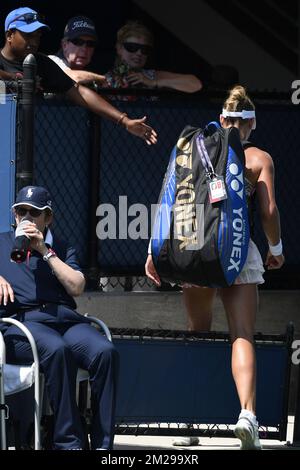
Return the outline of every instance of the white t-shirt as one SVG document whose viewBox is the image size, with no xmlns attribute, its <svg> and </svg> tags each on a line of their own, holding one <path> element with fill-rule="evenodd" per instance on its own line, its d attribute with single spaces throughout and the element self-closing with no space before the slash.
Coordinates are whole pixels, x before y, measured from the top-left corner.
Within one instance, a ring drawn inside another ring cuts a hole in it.
<svg viewBox="0 0 300 470">
<path fill-rule="evenodd" d="M 65 70 L 70 67 L 69 66 L 66 60 L 59 57 L 55 55 L 48 55 L 48 57 L 56 63 L 62 70 Z"/>
</svg>

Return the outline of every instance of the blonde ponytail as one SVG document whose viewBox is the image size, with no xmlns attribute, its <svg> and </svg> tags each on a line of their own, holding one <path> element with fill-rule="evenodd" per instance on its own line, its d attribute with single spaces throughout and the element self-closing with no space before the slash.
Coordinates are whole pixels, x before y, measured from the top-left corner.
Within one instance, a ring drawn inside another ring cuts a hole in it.
<svg viewBox="0 0 300 470">
<path fill-rule="evenodd" d="M 254 104 L 253 103 L 247 94 L 246 90 L 243 86 L 239 85 L 236 85 L 236 86 L 232 88 L 229 92 L 229 93 L 228 97 L 224 103 L 223 108 L 228 111 L 254 110 L 255 108 Z"/>
</svg>

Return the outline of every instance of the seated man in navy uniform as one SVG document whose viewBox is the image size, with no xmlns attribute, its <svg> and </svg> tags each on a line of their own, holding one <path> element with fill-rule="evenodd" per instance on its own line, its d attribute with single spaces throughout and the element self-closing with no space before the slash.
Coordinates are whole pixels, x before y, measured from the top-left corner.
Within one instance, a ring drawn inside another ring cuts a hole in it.
<svg viewBox="0 0 300 470">
<path fill-rule="evenodd" d="M 102 334 L 89 324 L 88 319 L 76 312 L 76 304 L 73 297 L 81 294 L 84 290 L 85 280 L 77 261 L 75 250 L 67 243 L 56 238 L 49 228 L 53 217 L 51 197 L 45 188 L 34 186 L 27 186 L 20 190 L 13 206 L 17 228 L 16 233 L 20 232 L 20 223 L 24 233 L 30 240 L 25 262 L 12 262 L 11 255 L 16 244 L 14 232 L 0 233 L 0 317 L 11 317 L 19 320 L 27 326 L 35 339 L 50 402 L 54 415 L 54 427 L 53 448 L 57 450 L 78 449 L 83 448 L 85 439 L 76 402 L 76 375 L 79 366 L 90 373 L 92 413 L 91 444 L 92 449 L 111 449 L 113 445 L 114 415 L 116 384 L 118 365 L 118 355 L 113 345 Z M 12 363 L 27 364 L 32 362 L 31 348 L 22 332 L 13 325 L 2 324 L 7 351 L 7 360 Z"/>
</svg>

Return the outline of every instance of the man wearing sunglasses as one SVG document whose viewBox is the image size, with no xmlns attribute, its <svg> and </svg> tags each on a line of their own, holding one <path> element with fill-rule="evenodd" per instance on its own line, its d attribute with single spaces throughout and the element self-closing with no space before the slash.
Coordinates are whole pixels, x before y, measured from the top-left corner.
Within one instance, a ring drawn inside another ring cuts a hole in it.
<svg viewBox="0 0 300 470">
<path fill-rule="evenodd" d="M 111 449 L 113 445 L 115 390 L 118 366 L 118 355 L 113 345 L 90 324 L 87 318 L 76 312 L 76 304 L 73 297 L 82 294 L 85 284 L 85 280 L 78 263 L 75 250 L 68 243 L 57 238 L 49 227 L 53 218 L 51 196 L 44 187 L 28 186 L 20 190 L 12 207 L 14 212 L 17 230 L 21 222 L 23 231 L 30 241 L 29 254 L 26 261 L 17 263 L 11 261 L 10 255 L 15 244 L 15 232 L 0 233 L 0 317 L 11 317 L 19 320 L 28 327 L 36 341 L 41 367 L 44 374 L 47 390 L 54 416 L 53 449 L 60 450 L 83 449 L 85 439 L 76 402 L 76 377 L 78 366 L 88 370 L 90 375 L 92 412 L 91 443 L 92 449 Z M 32 361 L 31 350 L 25 336 L 12 325 L 8 326 L 0 323 L 0 327 L 5 339 L 7 359 L 15 363 L 26 364 Z"/>
<path fill-rule="evenodd" d="M 126 113 L 122 113 L 99 95 L 87 87 L 77 84 L 69 77 L 50 59 L 45 55 L 38 52 L 39 45 L 42 32 L 50 28 L 41 21 L 39 16 L 36 11 L 26 7 L 22 7 L 12 11 L 7 16 L 5 22 L 5 35 L 6 39 L 4 47 L 0 52 L 0 79 L 5 80 L 12 80 L 19 77 L 23 70 L 23 61 L 28 54 L 34 54 L 37 62 L 37 72 L 41 89 L 46 92 L 59 93 L 63 93 L 76 104 L 87 108 L 91 111 L 116 123 L 126 128 L 128 132 L 141 138 L 146 141 L 148 145 L 156 143 L 156 134 L 154 130 L 146 124 L 146 117 L 139 119 L 130 119 Z"/>
<path fill-rule="evenodd" d="M 50 58 L 68 75 L 77 82 L 94 82 L 99 85 L 102 85 L 105 80 L 104 76 L 95 73 L 90 70 L 92 58 L 97 45 L 98 39 L 94 23 L 90 18 L 83 16 L 77 16 L 71 18 L 66 25 L 63 38 L 61 42 L 61 48 L 56 55 L 49 55 Z"/>
</svg>

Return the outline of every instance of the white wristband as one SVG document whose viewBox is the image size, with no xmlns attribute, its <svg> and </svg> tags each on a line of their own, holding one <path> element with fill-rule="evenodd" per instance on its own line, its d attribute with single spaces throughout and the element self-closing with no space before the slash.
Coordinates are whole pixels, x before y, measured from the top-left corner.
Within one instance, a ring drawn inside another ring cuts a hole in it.
<svg viewBox="0 0 300 470">
<path fill-rule="evenodd" d="M 283 249 L 282 242 L 281 238 L 279 242 L 279 243 L 275 245 L 270 245 L 269 243 L 269 247 L 270 253 L 274 256 L 278 256 L 282 255 Z"/>
</svg>

